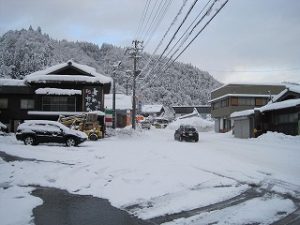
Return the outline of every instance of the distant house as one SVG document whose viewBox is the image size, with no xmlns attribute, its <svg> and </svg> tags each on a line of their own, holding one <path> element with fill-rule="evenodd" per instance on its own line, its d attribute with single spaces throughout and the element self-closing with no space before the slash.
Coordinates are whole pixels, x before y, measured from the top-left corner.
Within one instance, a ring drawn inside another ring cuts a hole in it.
<svg viewBox="0 0 300 225">
<path fill-rule="evenodd" d="M 211 112 L 211 106 L 209 105 L 199 105 L 195 106 L 172 106 L 173 109 L 175 113 L 176 118 L 177 117 L 184 116 L 184 115 L 193 113 L 194 111 L 194 109 L 196 109 L 200 116 L 204 118 L 207 118 L 207 116 L 210 116 Z"/>
<path fill-rule="evenodd" d="M 294 85 L 288 87 L 280 93 L 273 98 L 268 104 L 262 107 L 244 111 L 236 112 L 231 115 L 231 118 L 234 122 L 234 127 L 233 132 L 235 137 L 242 138 L 247 138 L 256 137 L 268 131 L 274 131 L 279 132 L 290 135 L 300 135 L 300 85 Z"/>
<path fill-rule="evenodd" d="M 142 107 L 141 114 L 147 117 L 147 116 L 151 116 L 156 117 L 161 116 L 165 110 L 164 109 L 163 105 L 159 105 L 159 104 L 157 105 L 143 105 Z"/>
<path fill-rule="evenodd" d="M 9 131 L 15 131 L 17 126 L 21 121 L 31 119 L 39 119 L 56 120 L 61 115 L 74 115 L 89 111 L 99 111 L 104 117 L 104 94 L 109 93 L 112 79 L 96 72 L 94 68 L 76 63 L 72 61 L 67 62 L 50 67 L 44 70 L 38 71 L 28 75 L 22 80 L 4 79 L 0 79 L 0 112 L 1 122 L 8 126 Z"/>
<path fill-rule="evenodd" d="M 230 115 L 235 112 L 252 109 L 266 105 L 270 100 L 271 97 L 278 94 L 285 89 L 285 85 L 267 84 L 227 84 L 216 89 L 211 92 L 211 100 L 208 102 L 211 103 L 211 115 L 215 121 L 215 132 L 225 132 L 230 131 L 232 127 Z"/>
<path fill-rule="evenodd" d="M 131 121 L 132 101 L 132 96 L 130 96 L 122 94 L 116 94 L 116 127 L 121 128 L 131 125 Z M 112 123 L 113 103 L 113 95 L 111 94 L 106 94 L 105 97 L 105 104 L 106 120 L 106 124 L 108 127 L 112 127 Z"/>
</svg>

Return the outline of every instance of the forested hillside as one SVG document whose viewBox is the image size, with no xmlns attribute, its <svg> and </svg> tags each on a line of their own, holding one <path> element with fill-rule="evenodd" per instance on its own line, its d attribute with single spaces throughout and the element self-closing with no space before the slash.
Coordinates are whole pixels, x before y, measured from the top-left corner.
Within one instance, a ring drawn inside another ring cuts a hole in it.
<svg viewBox="0 0 300 225">
<path fill-rule="evenodd" d="M 28 30 L 24 29 L 17 31 L 9 31 L 0 37 L 0 78 L 10 78 L 21 79 L 26 75 L 38 70 L 72 59 L 76 62 L 94 67 L 102 74 L 115 77 L 117 84 L 117 92 L 122 93 L 131 92 L 132 82 L 130 70 L 133 68 L 133 61 L 125 48 L 116 47 L 109 44 L 103 44 L 100 48 L 98 45 L 86 42 L 73 42 L 65 40 L 55 40 L 51 38 L 47 34 L 43 34 L 41 28 L 34 30 L 31 26 Z M 147 71 L 143 71 L 137 79 L 137 94 L 144 103 L 160 103 L 168 105 L 177 105 L 206 104 L 211 90 L 221 85 L 209 74 L 189 64 L 179 63 L 175 63 L 166 71 L 161 71 L 157 70 L 146 77 Z M 148 53 L 141 53 L 141 57 L 138 62 L 138 68 L 141 69 L 145 66 L 150 56 Z M 115 65 L 119 62 L 121 63 L 117 69 Z M 155 57 L 150 64 L 153 65 Z"/>
</svg>

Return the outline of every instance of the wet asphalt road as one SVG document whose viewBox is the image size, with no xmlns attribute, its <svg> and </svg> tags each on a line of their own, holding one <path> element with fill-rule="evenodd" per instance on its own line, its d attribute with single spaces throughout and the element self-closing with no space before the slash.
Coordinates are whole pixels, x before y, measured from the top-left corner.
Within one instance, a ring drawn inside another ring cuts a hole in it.
<svg viewBox="0 0 300 225">
<path fill-rule="evenodd" d="M 89 196 L 71 194 L 63 190 L 52 188 L 38 188 L 32 192 L 32 195 L 41 198 L 44 202 L 43 204 L 33 209 L 34 221 L 34 225 L 149 225 L 153 223 L 143 221 L 130 215 L 126 212 L 111 206 L 109 202 L 106 200 Z"/>
</svg>

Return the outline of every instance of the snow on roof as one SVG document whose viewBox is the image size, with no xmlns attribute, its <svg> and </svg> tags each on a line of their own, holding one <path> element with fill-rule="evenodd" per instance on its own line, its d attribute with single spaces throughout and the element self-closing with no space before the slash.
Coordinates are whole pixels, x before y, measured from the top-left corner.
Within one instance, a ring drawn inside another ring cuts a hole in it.
<svg viewBox="0 0 300 225">
<path fill-rule="evenodd" d="M 235 118 L 239 117 L 248 116 L 254 114 L 254 109 L 248 109 L 250 110 L 245 110 L 232 113 L 230 116 L 230 118 Z"/>
<path fill-rule="evenodd" d="M 243 86 L 244 84 L 244 86 L 248 85 L 255 86 L 285 86 L 285 84 L 281 83 L 270 83 L 272 82 L 268 83 L 270 82 L 262 83 L 256 83 L 252 82 L 246 83 L 239 83 L 231 82 L 233 83 L 228 83 L 221 86 L 217 88 L 212 90 L 211 92 L 212 92 L 216 91 L 224 87 L 231 85 L 239 85 Z"/>
<path fill-rule="evenodd" d="M 101 116 L 105 115 L 105 113 L 101 111 L 95 111 L 85 112 L 79 111 L 75 112 L 69 111 L 28 111 L 28 115 L 58 115 L 56 116 L 62 115 L 67 116 L 78 115 L 90 113 L 94 113 L 98 115 L 103 115 Z"/>
<path fill-rule="evenodd" d="M 281 92 L 272 99 L 272 102 L 275 102 L 281 97 L 289 91 L 296 92 L 294 93 L 299 93 L 300 95 L 300 85 L 287 85 L 287 88 Z"/>
<path fill-rule="evenodd" d="M 197 109 L 195 108 L 194 108 L 192 113 L 181 116 L 176 119 L 182 119 L 192 117 L 200 117 L 200 115 Z"/>
<path fill-rule="evenodd" d="M 163 105 L 143 105 L 142 108 L 142 112 L 145 113 L 157 113 L 161 111 L 163 107 Z"/>
<path fill-rule="evenodd" d="M 132 96 L 130 96 L 122 94 L 116 94 L 116 109 L 124 110 L 127 109 L 132 109 Z M 104 103 L 104 107 L 108 109 L 112 109 L 113 94 L 106 94 L 105 97 Z"/>
<path fill-rule="evenodd" d="M 47 75 L 39 74 L 41 75 L 37 75 L 31 76 L 33 75 L 27 75 L 25 78 L 26 82 L 31 83 L 45 83 L 50 81 L 59 82 L 78 82 L 93 83 L 109 83 L 111 80 L 109 77 L 109 82 L 107 82 L 107 80 L 104 82 L 104 79 L 97 77 L 92 77 L 81 75 L 59 75 L 55 74 Z"/>
<path fill-rule="evenodd" d="M 215 101 L 218 100 L 228 97 L 266 97 L 266 98 L 271 96 L 268 94 L 227 94 L 222 96 L 221 96 L 214 99 L 207 101 L 210 103 Z"/>
<path fill-rule="evenodd" d="M 266 105 L 260 108 L 257 108 L 261 111 L 259 112 L 263 112 L 268 111 L 281 109 L 293 107 L 299 105 L 300 105 L 300 99 L 289 99 L 291 100 L 280 101 L 282 102 L 277 102 L 269 104 Z"/>
<path fill-rule="evenodd" d="M 0 121 L 0 128 L 5 129 L 8 127 Z"/>
<path fill-rule="evenodd" d="M 82 91 L 81 90 L 67 89 L 51 88 L 40 88 L 36 90 L 35 93 L 39 95 L 70 95 L 68 96 L 73 95 L 81 95 L 82 93 Z"/>
<path fill-rule="evenodd" d="M 0 79 L 0 86 L 25 86 L 25 84 L 24 80 L 11 79 L 3 78 L 5 79 Z"/>
<path fill-rule="evenodd" d="M 90 83 L 111 83 L 112 79 L 99 73 L 97 73 L 95 68 L 73 62 L 74 61 L 70 60 L 68 62 L 56 65 L 48 68 L 44 70 L 37 71 L 26 76 L 25 75 L 25 80 L 26 82 L 43 83 L 47 81 L 56 81 L 54 80 L 63 81 L 78 81 Z M 69 75 L 49 74 L 68 66 L 71 65 L 76 68 L 82 71 L 91 75 L 89 78 L 89 76 L 79 75 Z"/>
</svg>

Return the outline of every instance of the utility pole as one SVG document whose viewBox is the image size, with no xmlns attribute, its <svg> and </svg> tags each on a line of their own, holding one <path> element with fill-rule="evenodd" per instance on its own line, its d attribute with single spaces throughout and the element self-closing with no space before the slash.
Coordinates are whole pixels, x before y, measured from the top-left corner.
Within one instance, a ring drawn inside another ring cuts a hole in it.
<svg viewBox="0 0 300 225">
<path fill-rule="evenodd" d="M 140 71 L 137 70 L 137 61 L 139 57 L 138 54 L 142 49 L 142 42 L 137 40 L 134 40 L 132 43 L 133 45 L 131 54 L 131 58 L 133 58 L 133 84 L 132 109 L 132 128 L 135 129 L 136 129 L 136 78 L 138 75 Z"/>
<path fill-rule="evenodd" d="M 116 79 L 116 69 L 120 69 L 119 68 L 122 62 L 120 60 L 115 66 L 114 64 L 113 73 L 113 91 L 112 108 L 112 128 L 115 129 L 116 127 L 116 120 L 117 122 L 116 113 L 116 85 L 115 87 Z"/>
</svg>

